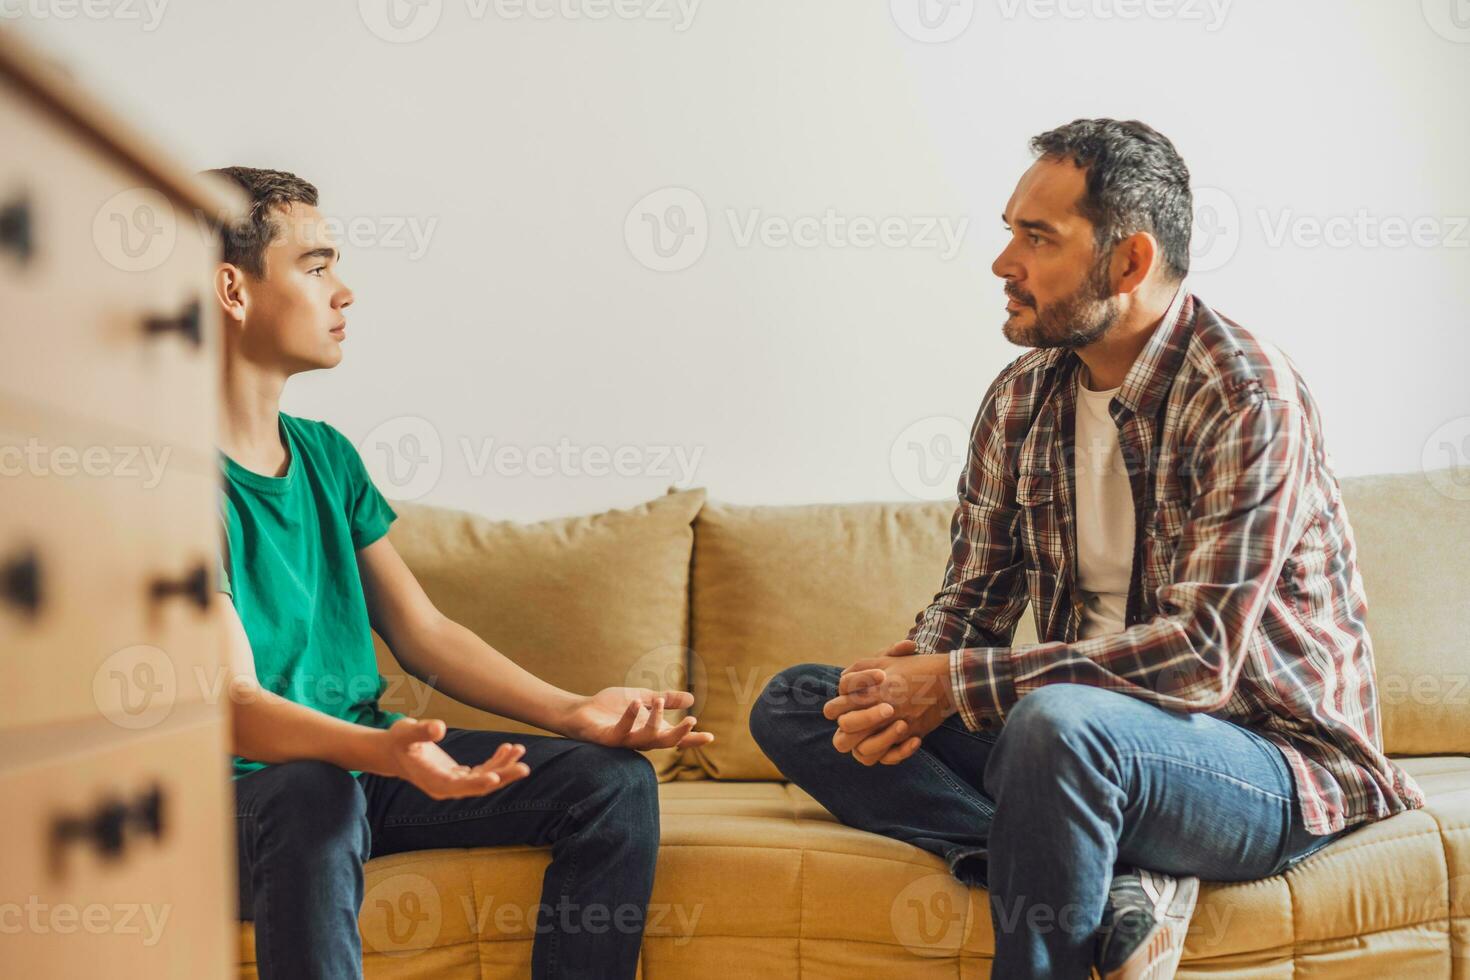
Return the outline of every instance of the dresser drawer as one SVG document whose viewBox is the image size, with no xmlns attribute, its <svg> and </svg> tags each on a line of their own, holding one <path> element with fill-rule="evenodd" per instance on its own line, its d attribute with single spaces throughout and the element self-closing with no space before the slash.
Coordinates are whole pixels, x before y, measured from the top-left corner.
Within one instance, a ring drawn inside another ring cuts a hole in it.
<svg viewBox="0 0 1470 980">
<path fill-rule="evenodd" d="M 233 803 L 227 781 L 228 745 L 223 719 L 214 711 L 198 710 L 157 731 L 108 739 L 92 725 L 56 733 L 41 754 L 23 751 L 12 737 L 0 741 L 0 837 L 6 844 L 0 851 L 0 974 L 17 978 L 105 976 L 130 980 L 222 980 L 230 971 L 227 955 L 235 926 Z M 81 742 L 58 752 L 56 742 Z"/>
<path fill-rule="evenodd" d="M 164 722 L 176 704 L 220 697 L 221 629 L 205 612 L 214 587 L 219 522 L 217 476 L 185 465 L 156 446 L 123 446 L 80 429 L 46 428 L 0 403 L 0 650 L 0 728 L 102 717 L 124 729 L 143 729 Z M 150 449 L 158 452 L 151 464 L 142 462 Z"/>
<path fill-rule="evenodd" d="M 215 441 L 213 384 L 217 315 L 209 294 L 216 240 L 185 207 L 138 183 L 140 178 L 78 138 L 0 80 L 0 129 L 8 146 L 25 146 L 25 152 L 0 154 L 0 387 L 1 391 L 130 432 L 163 439 L 184 451 L 207 455 Z"/>
</svg>

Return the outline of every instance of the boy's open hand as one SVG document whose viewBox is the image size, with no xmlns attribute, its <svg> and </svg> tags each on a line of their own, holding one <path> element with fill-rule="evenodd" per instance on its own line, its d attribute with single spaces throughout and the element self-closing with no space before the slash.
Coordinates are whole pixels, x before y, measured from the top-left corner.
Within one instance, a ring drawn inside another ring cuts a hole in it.
<svg viewBox="0 0 1470 980">
<path fill-rule="evenodd" d="M 623 747 L 642 750 L 677 746 L 683 748 L 707 744 L 715 739 L 713 733 L 693 731 L 697 719 L 691 715 L 672 725 L 662 716 L 665 709 L 679 710 L 693 705 L 693 694 L 682 691 L 655 691 L 641 688 L 609 687 L 592 696 L 579 698 L 574 702 L 559 730 L 570 737 L 612 747 Z"/>
<path fill-rule="evenodd" d="M 473 767 L 460 764 L 436 744 L 448 732 L 445 723 L 438 719 L 419 720 L 402 717 L 386 730 L 387 739 L 384 763 L 380 773 L 407 780 L 433 799 L 439 800 L 479 796 L 492 792 L 527 776 L 531 770 L 521 761 L 525 746 L 504 742 L 489 759 Z"/>
</svg>

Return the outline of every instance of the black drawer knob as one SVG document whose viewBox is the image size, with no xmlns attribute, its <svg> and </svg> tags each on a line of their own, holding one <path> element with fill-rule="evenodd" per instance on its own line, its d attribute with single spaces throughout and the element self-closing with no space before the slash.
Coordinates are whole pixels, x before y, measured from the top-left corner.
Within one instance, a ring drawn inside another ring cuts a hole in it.
<svg viewBox="0 0 1470 980">
<path fill-rule="evenodd" d="M 0 568 L 0 595 L 7 602 L 30 616 L 37 616 L 42 603 L 42 574 L 38 557 L 33 549 L 27 549 L 24 553 L 4 561 Z"/>
<path fill-rule="evenodd" d="M 29 262 L 34 253 L 32 212 L 29 200 L 23 196 L 0 206 L 0 250 L 12 253 L 22 265 Z"/>
<path fill-rule="evenodd" d="M 156 784 L 129 802 L 114 797 L 106 799 L 97 804 L 89 814 L 57 816 L 53 821 L 51 831 L 51 862 L 53 874 L 60 875 L 64 870 L 66 854 L 74 844 L 89 845 L 103 860 L 116 861 L 125 854 L 129 841 L 137 837 L 149 837 L 162 841 L 165 830 L 164 815 L 165 808 L 163 788 Z"/>
<path fill-rule="evenodd" d="M 178 579 L 159 578 L 154 580 L 150 589 L 150 594 L 155 601 L 162 601 L 175 596 L 183 597 L 192 601 L 202 609 L 208 609 L 211 592 L 211 586 L 208 566 L 202 563 Z"/>
<path fill-rule="evenodd" d="M 196 347 L 202 344 L 202 310 L 198 299 L 188 303 L 181 312 L 175 315 L 148 316 L 144 322 L 145 332 L 151 336 L 173 333 L 179 334 Z"/>
</svg>

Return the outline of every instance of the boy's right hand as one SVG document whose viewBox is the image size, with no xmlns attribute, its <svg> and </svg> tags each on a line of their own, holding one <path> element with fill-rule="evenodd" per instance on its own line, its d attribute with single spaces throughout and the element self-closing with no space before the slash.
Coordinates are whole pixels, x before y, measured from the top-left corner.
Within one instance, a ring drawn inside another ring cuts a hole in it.
<svg viewBox="0 0 1470 980">
<path fill-rule="evenodd" d="M 529 767 L 520 760 L 526 750 L 522 744 L 503 743 L 490 758 L 473 767 L 458 763 L 436 743 L 446 735 L 447 727 L 442 720 L 401 718 L 383 733 L 385 738 L 382 765 L 370 771 L 407 780 L 433 799 L 439 800 L 478 796 L 492 792 L 529 775 Z"/>
</svg>

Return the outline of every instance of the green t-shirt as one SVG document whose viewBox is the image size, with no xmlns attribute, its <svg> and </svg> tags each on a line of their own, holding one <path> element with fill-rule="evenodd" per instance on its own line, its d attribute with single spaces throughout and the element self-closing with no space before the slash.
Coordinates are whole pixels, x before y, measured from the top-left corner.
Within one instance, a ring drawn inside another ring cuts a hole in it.
<svg viewBox="0 0 1470 980">
<path fill-rule="evenodd" d="M 373 484 L 354 445 L 329 423 L 279 414 L 280 433 L 290 456 L 286 475 L 274 478 L 250 471 L 219 451 L 222 476 L 221 513 L 228 545 L 217 589 L 230 595 L 251 645 L 258 680 L 264 689 L 337 718 L 383 729 L 405 715 L 380 709 L 378 702 L 388 683 L 379 675 L 356 552 L 384 535 L 397 515 Z M 236 779 L 269 765 L 235 756 L 232 765 Z"/>
</svg>

